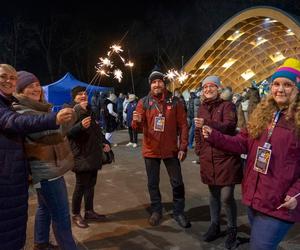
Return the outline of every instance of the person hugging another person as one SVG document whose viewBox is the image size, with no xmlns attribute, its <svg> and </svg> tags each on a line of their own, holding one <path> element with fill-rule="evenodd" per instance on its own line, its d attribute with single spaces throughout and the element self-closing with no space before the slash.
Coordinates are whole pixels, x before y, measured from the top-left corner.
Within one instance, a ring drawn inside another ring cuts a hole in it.
<svg viewBox="0 0 300 250">
<path fill-rule="evenodd" d="M 74 162 L 72 153 L 68 142 L 62 133 L 61 129 L 57 130 L 47 130 L 27 135 L 25 143 L 25 152 L 30 164 L 30 168 L 34 187 L 36 188 L 38 200 L 38 205 L 35 216 L 34 237 L 34 250 L 40 250 L 59 249 L 49 243 L 49 233 L 51 222 L 55 237 L 60 249 L 73 250 L 77 249 L 75 242 L 72 235 L 68 201 L 67 189 L 63 175 L 72 168 L 74 167 Z M 41 85 L 39 79 L 32 73 L 25 71 L 19 71 L 17 80 L 15 97 L 18 101 L 13 104 L 14 109 L 19 113 L 36 115 L 50 113 L 52 105 L 45 101 Z M 76 118 L 74 113 L 73 123 Z"/>
</svg>

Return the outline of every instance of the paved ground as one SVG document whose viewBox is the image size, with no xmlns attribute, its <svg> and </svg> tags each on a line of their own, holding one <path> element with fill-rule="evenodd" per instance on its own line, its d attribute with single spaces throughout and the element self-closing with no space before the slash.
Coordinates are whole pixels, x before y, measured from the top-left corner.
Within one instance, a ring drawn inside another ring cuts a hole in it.
<svg viewBox="0 0 300 250">
<path fill-rule="evenodd" d="M 124 145 L 128 142 L 127 130 L 117 132 L 115 139 L 120 146 L 113 148 L 116 156 L 116 162 L 111 165 L 104 166 L 103 170 L 98 174 L 98 180 L 95 192 L 95 210 L 108 215 L 109 221 L 101 223 L 91 223 L 89 228 L 85 229 L 73 228 L 73 234 L 78 243 L 81 250 L 89 249 L 95 250 L 165 250 L 224 249 L 223 245 L 225 236 L 211 243 L 206 243 L 201 240 L 201 236 L 206 230 L 209 224 L 208 191 L 206 186 L 201 183 L 199 175 L 199 165 L 191 163 L 195 158 L 194 152 L 190 151 L 188 157 L 182 165 L 183 174 L 186 190 L 186 212 L 192 223 L 192 228 L 184 230 L 178 226 L 171 217 L 172 209 L 172 198 L 170 186 L 166 171 L 163 165 L 161 172 L 161 191 L 164 203 L 164 219 L 160 227 L 152 227 L 148 225 L 147 220 L 149 215 L 147 210 L 149 205 L 146 177 L 143 160 L 141 156 L 141 147 L 135 148 L 129 148 Z M 240 186 L 236 190 L 236 197 L 238 205 L 238 227 L 240 244 L 237 249 L 248 249 L 249 228 L 245 208 L 240 202 Z M 293 250 L 300 250 L 300 224 L 296 224 L 282 243 L 280 249 Z M 36 196 L 32 193 L 30 201 L 28 229 L 26 250 L 32 249 L 34 213 L 37 201 Z M 71 171 L 65 177 L 69 192 L 69 199 L 71 202 L 71 196 L 74 186 L 74 175 Z M 226 229 L 226 218 L 222 222 L 222 231 Z"/>
</svg>

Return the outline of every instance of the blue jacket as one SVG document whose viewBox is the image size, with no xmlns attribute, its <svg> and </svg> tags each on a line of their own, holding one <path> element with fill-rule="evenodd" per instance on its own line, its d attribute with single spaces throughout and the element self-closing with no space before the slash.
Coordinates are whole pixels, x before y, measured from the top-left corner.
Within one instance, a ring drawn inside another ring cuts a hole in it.
<svg viewBox="0 0 300 250">
<path fill-rule="evenodd" d="M 11 107 L 11 102 L 0 95 L 0 250 L 19 250 L 24 246 L 26 238 L 27 210 L 28 206 L 28 164 L 24 155 L 23 142 L 23 135 L 48 129 L 57 129 L 56 120 L 56 114 L 52 113 L 47 115 L 34 116 L 20 115 L 13 111 Z"/>
<path fill-rule="evenodd" d="M 137 104 L 137 102 L 135 101 L 133 101 L 129 103 L 128 104 L 126 108 L 127 117 L 126 115 L 126 121 L 129 127 L 130 127 L 132 122 L 133 116 L 133 111 L 135 111 Z"/>
</svg>

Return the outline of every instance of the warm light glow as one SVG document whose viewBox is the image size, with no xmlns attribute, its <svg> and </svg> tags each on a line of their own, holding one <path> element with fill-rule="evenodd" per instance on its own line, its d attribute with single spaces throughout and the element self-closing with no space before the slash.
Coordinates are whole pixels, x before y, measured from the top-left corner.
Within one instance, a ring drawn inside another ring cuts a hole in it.
<svg viewBox="0 0 300 250">
<path fill-rule="evenodd" d="M 226 69 L 232 66 L 237 60 L 232 58 L 229 59 L 229 60 L 222 65 L 222 67 L 226 68 Z"/>
<path fill-rule="evenodd" d="M 207 62 L 203 63 L 199 68 L 199 69 L 203 69 L 204 70 L 208 68 L 209 67 L 211 63 Z"/>
<path fill-rule="evenodd" d="M 230 41 L 235 41 L 236 40 L 244 34 L 244 32 L 241 32 L 237 30 L 237 31 L 234 32 L 231 36 L 226 39 Z"/>
<path fill-rule="evenodd" d="M 117 70 L 114 70 L 113 74 L 114 72 L 114 78 L 118 80 L 120 82 L 121 82 L 123 75 L 122 71 L 119 69 L 115 69 Z"/>
<path fill-rule="evenodd" d="M 243 73 L 240 75 L 246 80 L 248 80 L 254 76 L 256 74 L 250 69 L 247 70 Z"/>
<path fill-rule="evenodd" d="M 181 72 L 178 77 L 178 80 L 181 84 L 187 79 L 189 75 L 185 72 Z"/>
<path fill-rule="evenodd" d="M 285 35 L 289 36 L 294 35 L 296 34 L 290 29 L 289 28 L 286 32 L 288 33 Z"/>
<path fill-rule="evenodd" d="M 280 61 L 286 58 L 282 53 L 278 51 L 279 52 L 277 52 L 274 54 L 269 56 L 271 60 L 275 63 Z"/>
<path fill-rule="evenodd" d="M 132 67 L 134 66 L 134 63 L 130 61 L 128 61 L 125 65 L 125 66 Z"/>
<path fill-rule="evenodd" d="M 251 44 L 255 47 L 256 47 L 266 42 L 267 40 L 262 37 L 258 37 L 256 40 L 251 42 L 250 44 Z"/>
</svg>

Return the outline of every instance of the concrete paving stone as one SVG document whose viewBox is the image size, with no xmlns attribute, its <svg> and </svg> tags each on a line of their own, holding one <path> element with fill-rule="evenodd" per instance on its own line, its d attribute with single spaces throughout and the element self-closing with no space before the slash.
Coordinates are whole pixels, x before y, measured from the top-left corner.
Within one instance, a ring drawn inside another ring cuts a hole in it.
<svg viewBox="0 0 300 250">
<path fill-rule="evenodd" d="M 107 222 L 95 223 L 89 223 L 89 229 L 79 229 L 73 225 L 73 234 L 80 250 L 193 250 L 198 249 L 213 250 L 224 249 L 225 235 L 215 241 L 208 243 L 201 240 L 202 235 L 206 232 L 210 222 L 208 200 L 209 202 L 207 185 L 202 184 L 199 174 L 200 165 L 192 163 L 196 158 L 193 150 L 189 150 L 187 158 L 182 165 L 182 170 L 186 192 L 186 214 L 192 223 L 192 227 L 188 229 L 181 229 L 172 218 L 172 197 L 171 188 L 166 170 L 162 163 L 160 187 L 164 208 L 163 220 L 160 226 L 152 227 L 148 224 L 149 210 L 149 198 L 147 188 L 147 179 L 143 159 L 141 155 L 141 137 L 139 133 L 139 147 L 135 148 L 125 146 L 128 142 L 128 134 L 127 130 L 116 131 L 114 143 L 119 145 L 113 148 L 116 159 L 115 163 L 103 166 L 102 170 L 98 172 L 98 180 L 95 189 L 94 207 L 97 212 L 106 214 L 108 218 Z M 245 207 L 241 203 L 241 196 L 240 185 L 237 185 L 235 194 L 238 207 L 238 233 L 240 244 L 236 249 L 245 250 L 249 249 L 249 234 L 250 230 Z M 294 226 L 280 246 L 280 250 L 300 250 L 300 223 Z M 32 249 L 33 239 L 34 215 L 37 203 L 35 192 L 31 189 L 29 203 L 29 214 L 26 249 Z M 65 174 L 70 204 L 75 180 L 73 171 Z M 222 230 L 224 234 L 226 229 L 226 218 L 222 212 Z M 55 241 L 52 233 L 51 240 Z"/>
</svg>

